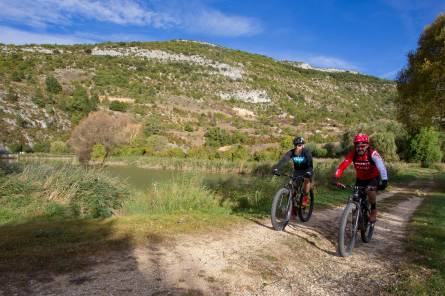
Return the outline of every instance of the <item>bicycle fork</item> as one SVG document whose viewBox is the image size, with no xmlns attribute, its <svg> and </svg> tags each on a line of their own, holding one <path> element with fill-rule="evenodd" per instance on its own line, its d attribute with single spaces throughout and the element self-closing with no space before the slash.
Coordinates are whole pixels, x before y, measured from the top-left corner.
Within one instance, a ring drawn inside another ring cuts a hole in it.
<svg viewBox="0 0 445 296">
<path fill-rule="evenodd" d="M 355 242 L 358 229 L 359 225 L 359 220 L 361 215 L 360 210 L 361 212 L 360 206 L 358 203 L 354 202 L 352 203 L 355 204 L 355 209 L 353 209 L 352 213 L 354 219 L 354 212 L 356 213 L 355 216 L 355 220 L 350 222 L 352 222 L 352 238 L 354 242 Z"/>
<path fill-rule="evenodd" d="M 292 191 L 290 191 L 289 194 L 288 204 L 287 208 L 288 208 L 286 219 L 286 221 L 288 221 L 289 223 L 292 214 L 293 202 L 294 200 L 292 196 Z"/>
</svg>

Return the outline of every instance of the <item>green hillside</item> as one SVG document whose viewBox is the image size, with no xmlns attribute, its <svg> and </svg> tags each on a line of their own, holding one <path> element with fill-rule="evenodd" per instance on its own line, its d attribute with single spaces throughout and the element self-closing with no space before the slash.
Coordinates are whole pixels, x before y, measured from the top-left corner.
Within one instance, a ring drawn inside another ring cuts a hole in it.
<svg viewBox="0 0 445 296">
<path fill-rule="evenodd" d="M 310 141 L 319 143 L 336 142 L 347 128 L 362 122 L 369 123 L 391 120 L 394 116 L 393 100 L 396 93 L 395 84 L 390 81 L 364 75 L 345 72 L 334 73 L 302 69 L 295 63 L 278 61 L 268 57 L 192 41 L 170 41 L 164 42 L 129 43 L 106 43 L 94 45 L 78 45 L 70 46 L 48 45 L 0 46 L 0 141 L 9 146 L 36 147 L 48 147 L 49 143 L 56 140 L 68 140 L 70 129 L 92 110 L 110 108 L 118 112 L 134 113 L 144 127 L 144 133 L 138 141 L 146 141 L 151 137 L 170 147 L 180 148 L 185 151 L 204 145 L 215 147 L 239 143 L 253 147 L 257 150 L 276 145 L 284 135 L 304 134 Z"/>
</svg>

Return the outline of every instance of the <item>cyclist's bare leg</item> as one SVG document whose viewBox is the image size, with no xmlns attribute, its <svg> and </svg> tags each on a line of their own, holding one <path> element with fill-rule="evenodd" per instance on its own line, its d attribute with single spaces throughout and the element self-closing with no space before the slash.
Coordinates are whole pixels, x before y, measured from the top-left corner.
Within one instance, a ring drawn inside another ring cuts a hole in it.
<svg viewBox="0 0 445 296">
<path fill-rule="evenodd" d="M 304 193 L 309 193 L 311 188 L 311 183 L 309 178 L 304 178 L 304 183 L 303 187 Z"/>
</svg>

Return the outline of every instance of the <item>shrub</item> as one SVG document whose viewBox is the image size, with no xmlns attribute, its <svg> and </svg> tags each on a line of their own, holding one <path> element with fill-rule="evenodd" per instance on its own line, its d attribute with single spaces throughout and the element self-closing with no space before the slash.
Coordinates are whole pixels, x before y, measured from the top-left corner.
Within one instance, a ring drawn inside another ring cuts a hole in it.
<svg viewBox="0 0 445 296">
<path fill-rule="evenodd" d="M 90 99 L 86 90 L 86 89 L 80 86 L 76 86 L 73 92 L 72 97 L 70 101 L 68 106 L 71 111 L 75 111 L 80 113 L 83 115 L 85 115 L 92 111 L 96 110 L 97 104 L 97 98 L 93 97 L 94 98 Z"/>
<path fill-rule="evenodd" d="M 32 102 L 34 102 L 37 106 L 41 107 L 45 107 L 46 103 L 46 101 L 40 89 L 38 88 L 37 88 L 33 97 L 32 98 Z"/>
<path fill-rule="evenodd" d="M 231 144 L 230 137 L 229 133 L 225 130 L 218 127 L 216 128 L 210 128 L 205 134 L 205 142 L 206 146 L 214 147 L 218 147 L 226 145 Z"/>
<path fill-rule="evenodd" d="M 23 151 L 23 144 L 21 143 L 10 143 L 12 144 L 8 144 L 8 146 L 9 150 L 13 153 L 17 153 Z"/>
<path fill-rule="evenodd" d="M 184 129 L 184 131 L 191 132 L 195 131 L 194 130 L 191 124 L 190 123 L 186 123 L 188 124 L 185 124 Z"/>
<path fill-rule="evenodd" d="M 284 149 L 292 149 L 290 148 L 294 147 L 293 142 L 293 137 L 289 135 L 284 135 L 286 136 L 283 136 L 280 142 L 280 147 Z"/>
<path fill-rule="evenodd" d="M 48 75 L 46 78 L 45 82 L 47 91 L 53 93 L 59 93 L 62 91 L 62 87 L 55 77 L 51 75 Z"/>
<path fill-rule="evenodd" d="M 316 149 L 314 151 L 314 157 L 318 157 L 323 158 L 327 157 L 328 154 L 327 149 L 326 149 L 322 147 L 316 146 Z"/>
<path fill-rule="evenodd" d="M 372 146 L 376 148 L 386 161 L 396 161 L 399 159 L 397 153 L 397 149 L 395 141 L 395 137 L 393 133 L 391 132 L 379 132 L 381 133 L 376 133 L 372 135 L 371 136 L 371 140 Z"/>
<path fill-rule="evenodd" d="M 326 157 L 328 153 L 327 149 L 320 147 L 317 144 L 313 143 L 309 143 L 305 145 L 305 148 L 312 152 L 313 157 Z"/>
<path fill-rule="evenodd" d="M 109 106 L 109 108 L 110 110 L 122 112 L 126 112 L 128 108 L 128 104 L 124 102 L 116 101 L 112 101 Z"/>
<path fill-rule="evenodd" d="M 219 147 L 227 145 L 243 143 L 246 143 L 248 139 L 248 134 L 238 131 L 231 133 L 223 129 L 217 127 L 215 128 L 210 128 L 205 134 L 205 142 L 206 146 L 215 147 Z"/>
<path fill-rule="evenodd" d="M 39 142 L 35 144 L 34 143 L 33 150 L 35 152 L 46 153 L 50 152 L 50 143 L 46 142 Z"/>
<path fill-rule="evenodd" d="M 422 167 L 432 167 L 435 162 L 440 162 L 443 156 L 441 149 L 439 138 L 439 133 L 435 129 L 431 128 L 422 128 L 419 133 L 413 139 L 411 143 L 411 150 L 415 160 L 421 161 Z"/>
<path fill-rule="evenodd" d="M 267 160 L 274 161 L 278 161 L 278 159 L 282 156 L 283 152 L 281 149 L 275 148 L 269 148 L 262 150 L 254 153 L 253 158 L 256 161 L 269 161 Z"/>
<path fill-rule="evenodd" d="M 69 151 L 68 147 L 66 143 L 62 141 L 55 141 L 50 144 L 50 153 L 57 154 L 61 154 L 68 153 Z"/>
<path fill-rule="evenodd" d="M 161 118 L 157 117 L 159 116 L 154 115 L 147 118 L 144 124 L 143 130 L 145 135 L 149 137 L 149 136 L 156 135 L 161 135 L 165 133 L 166 128 L 162 122 Z"/>
<path fill-rule="evenodd" d="M 14 81 L 18 82 L 22 81 L 25 77 L 25 75 L 23 71 L 15 70 L 11 73 L 11 80 Z"/>
<path fill-rule="evenodd" d="M 151 154 L 152 154 L 156 152 L 160 152 L 164 150 L 168 147 L 168 140 L 166 137 L 158 135 L 153 135 L 149 137 L 148 137 L 146 141 L 145 149 L 146 153 Z"/>
<path fill-rule="evenodd" d="M 334 158 L 338 157 L 341 153 L 341 146 L 338 144 L 331 142 L 330 143 L 326 143 L 323 147 L 327 151 L 327 155 L 325 156 L 329 157 Z"/>
</svg>

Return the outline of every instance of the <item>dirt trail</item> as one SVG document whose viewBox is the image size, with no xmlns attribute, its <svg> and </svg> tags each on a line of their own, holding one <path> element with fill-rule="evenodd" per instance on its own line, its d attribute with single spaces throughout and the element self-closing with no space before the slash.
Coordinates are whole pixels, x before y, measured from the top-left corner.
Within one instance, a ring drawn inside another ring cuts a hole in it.
<svg viewBox="0 0 445 296">
<path fill-rule="evenodd" d="M 61 275 L 46 283 L 31 282 L 30 291 L 37 295 L 373 295 L 384 294 L 385 288 L 395 281 L 398 264 L 404 260 L 402 242 L 406 235 L 405 227 L 411 215 L 421 202 L 421 198 L 414 196 L 401 202 L 386 212 L 380 212 L 373 239 L 368 245 L 358 242 L 353 255 L 347 258 L 342 258 L 336 255 L 336 239 L 338 223 L 342 208 L 315 211 L 311 221 L 305 224 L 298 223 L 289 225 L 284 233 L 271 230 L 270 222 L 266 220 L 249 220 L 238 228 L 200 236 L 181 235 L 172 242 L 153 243 L 149 247 L 139 248 L 129 253 L 116 253 L 93 266 L 91 270 L 82 273 Z M 384 198 L 391 197 L 391 192 L 380 196 Z"/>
</svg>

